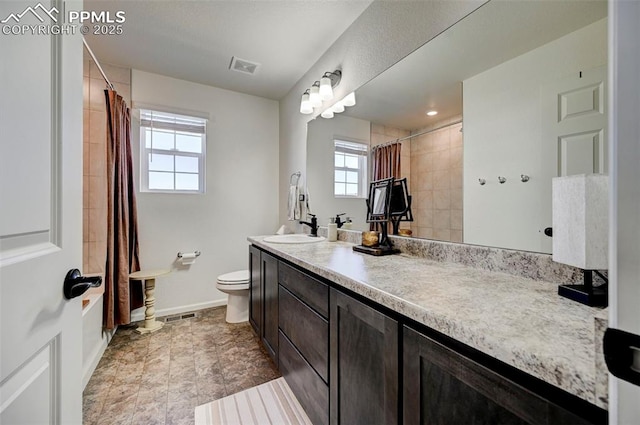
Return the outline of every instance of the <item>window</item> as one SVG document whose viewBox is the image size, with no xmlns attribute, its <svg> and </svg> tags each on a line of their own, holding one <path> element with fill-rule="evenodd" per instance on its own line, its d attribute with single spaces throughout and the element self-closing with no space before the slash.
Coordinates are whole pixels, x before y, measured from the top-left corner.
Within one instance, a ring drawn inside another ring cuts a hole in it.
<svg viewBox="0 0 640 425">
<path fill-rule="evenodd" d="M 340 140 L 334 140 L 335 147 L 334 156 L 335 165 L 334 176 L 334 195 L 337 197 L 357 197 L 362 198 L 366 197 L 367 191 L 367 163 L 368 145 L 360 143 L 351 142 Z"/>
<path fill-rule="evenodd" d="M 206 119 L 149 110 L 140 110 L 141 134 L 141 186 L 143 191 L 155 192 L 204 193 L 205 158 L 206 136 Z"/>
</svg>

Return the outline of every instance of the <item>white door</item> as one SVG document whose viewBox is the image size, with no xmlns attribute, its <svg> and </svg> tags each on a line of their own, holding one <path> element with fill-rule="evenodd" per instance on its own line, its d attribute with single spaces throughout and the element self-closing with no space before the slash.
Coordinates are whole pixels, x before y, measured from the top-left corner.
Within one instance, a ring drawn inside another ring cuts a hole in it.
<svg viewBox="0 0 640 425">
<path fill-rule="evenodd" d="M 611 188 L 609 269 L 609 327 L 640 336 L 640 2 L 625 0 L 609 2 L 609 68 L 611 85 L 610 108 L 611 147 L 610 152 L 611 161 L 610 184 Z M 640 387 L 609 375 L 609 402 L 610 424 L 640 424 Z M 640 345 L 633 352 L 636 377 L 640 376 Z"/>
<path fill-rule="evenodd" d="M 4 29 L 0 36 L 1 65 L 0 70 L 0 222 L 0 424 L 80 424 L 82 420 L 81 370 L 82 366 L 82 324 L 81 299 L 66 300 L 63 296 L 63 281 L 68 270 L 81 267 L 82 252 L 82 41 L 80 34 L 55 37 L 50 35 L 7 34 Z M 0 27 L 13 26 L 18 31 L 23 24 L 50 25 L 56 15 L 52 8 L 62 11 L 62 1 L 0 2 L 0 20 L 8 20 Z M 66 1 L 66 8 L 82 9 L 82 3 Z"/>
<path fill-rule="evenodd" d="M 540 231 L 542 251 L 552 253 L 552 240 L 541 231 L 552 224 L 551 179 L 555 177 L 579 174 L 607 173 L 607 96 L 606 85 L 607 79 L 606 66 L 599 67 L 585 70 L 578 70 L 573 74 L 549 83 L 541 88 L 542 128 L 542 157 L 544 161 L 541 168 L 541 177 L 546 189 L 540 199 L 541 213 Z"/>
</svg>

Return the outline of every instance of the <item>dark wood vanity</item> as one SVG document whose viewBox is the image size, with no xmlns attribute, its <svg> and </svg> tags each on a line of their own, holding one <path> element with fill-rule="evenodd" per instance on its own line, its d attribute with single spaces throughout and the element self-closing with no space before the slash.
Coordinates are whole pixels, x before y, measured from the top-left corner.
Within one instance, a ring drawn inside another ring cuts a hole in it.
<svg viewBox="0 0 640 425">
<path fill-rule="evenodd" d="M 250 322 L 301 404 L 314 424 L 506 424 L 574 424 L 607 423 L 607 414 L 605 410 L 391 310 L 255 245 L 248 247 L 251 278 L 250 299 Z"/>
</svg>

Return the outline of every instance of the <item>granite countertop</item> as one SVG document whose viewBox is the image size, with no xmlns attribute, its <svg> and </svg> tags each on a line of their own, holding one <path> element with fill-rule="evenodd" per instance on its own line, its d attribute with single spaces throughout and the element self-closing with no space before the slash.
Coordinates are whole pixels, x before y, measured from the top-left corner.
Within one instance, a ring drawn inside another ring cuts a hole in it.
<svg viewBox="0 0 640 425">
<path fill-rule="evenodd" d="M 264 237 L 248 237 L 250 242 L 335 283 L 536 377 L 603 408 L 607 408 L 607 397 L 596 393 L 595 317 L 602 311 L 576 303 L 557 295 L 558 284 L 479 269 L 455 263 L 439 262 L 402 254 L 382 257 L 376 257 L 354 252 L 351 243 L 326 241 L 307 244 L 275 244 L 263 242 Z"/>
</svg>

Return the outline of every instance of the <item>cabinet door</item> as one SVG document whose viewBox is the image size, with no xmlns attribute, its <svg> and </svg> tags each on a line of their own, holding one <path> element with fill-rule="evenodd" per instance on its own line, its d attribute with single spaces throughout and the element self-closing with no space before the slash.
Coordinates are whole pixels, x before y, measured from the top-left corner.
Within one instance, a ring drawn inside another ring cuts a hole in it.
<svg viewBox="0 0 640 425">
<path fill-rule="evenodd" d="M 250 298 L 249 321 L 256 333 L 261 337 L 262 335 L 262 274 L 261 251 L 254 246 L 250 246 L 249 251 L 250 288 Z"/>
<path fill-rule="evenodd" d="M 424 424 L 435 425 L 464 424 L 584 424 L 584 420 L 485 367 L 467 358 L 447 347 L 405 326 L 403 334 L 403 420 L 405 425 Z"/>
<path fill-rule="evenodd" d="M 378 424 L 394 425 L 398 423 L 399 402 L 398 395 L 398 322 L 368 306 L 332 288 L 330 295 L 330 420 L 332 424 L 356 425 L 361 424 L 371 425 Z"/>
<path fill-rule="evenodd" d="M 278 259 L 262 251 L 261 255 L 263 296 L 263 322 L 262 339 L 266 349 L 273 360 L 278 365 L 278 264 Z"/>
</svg>

